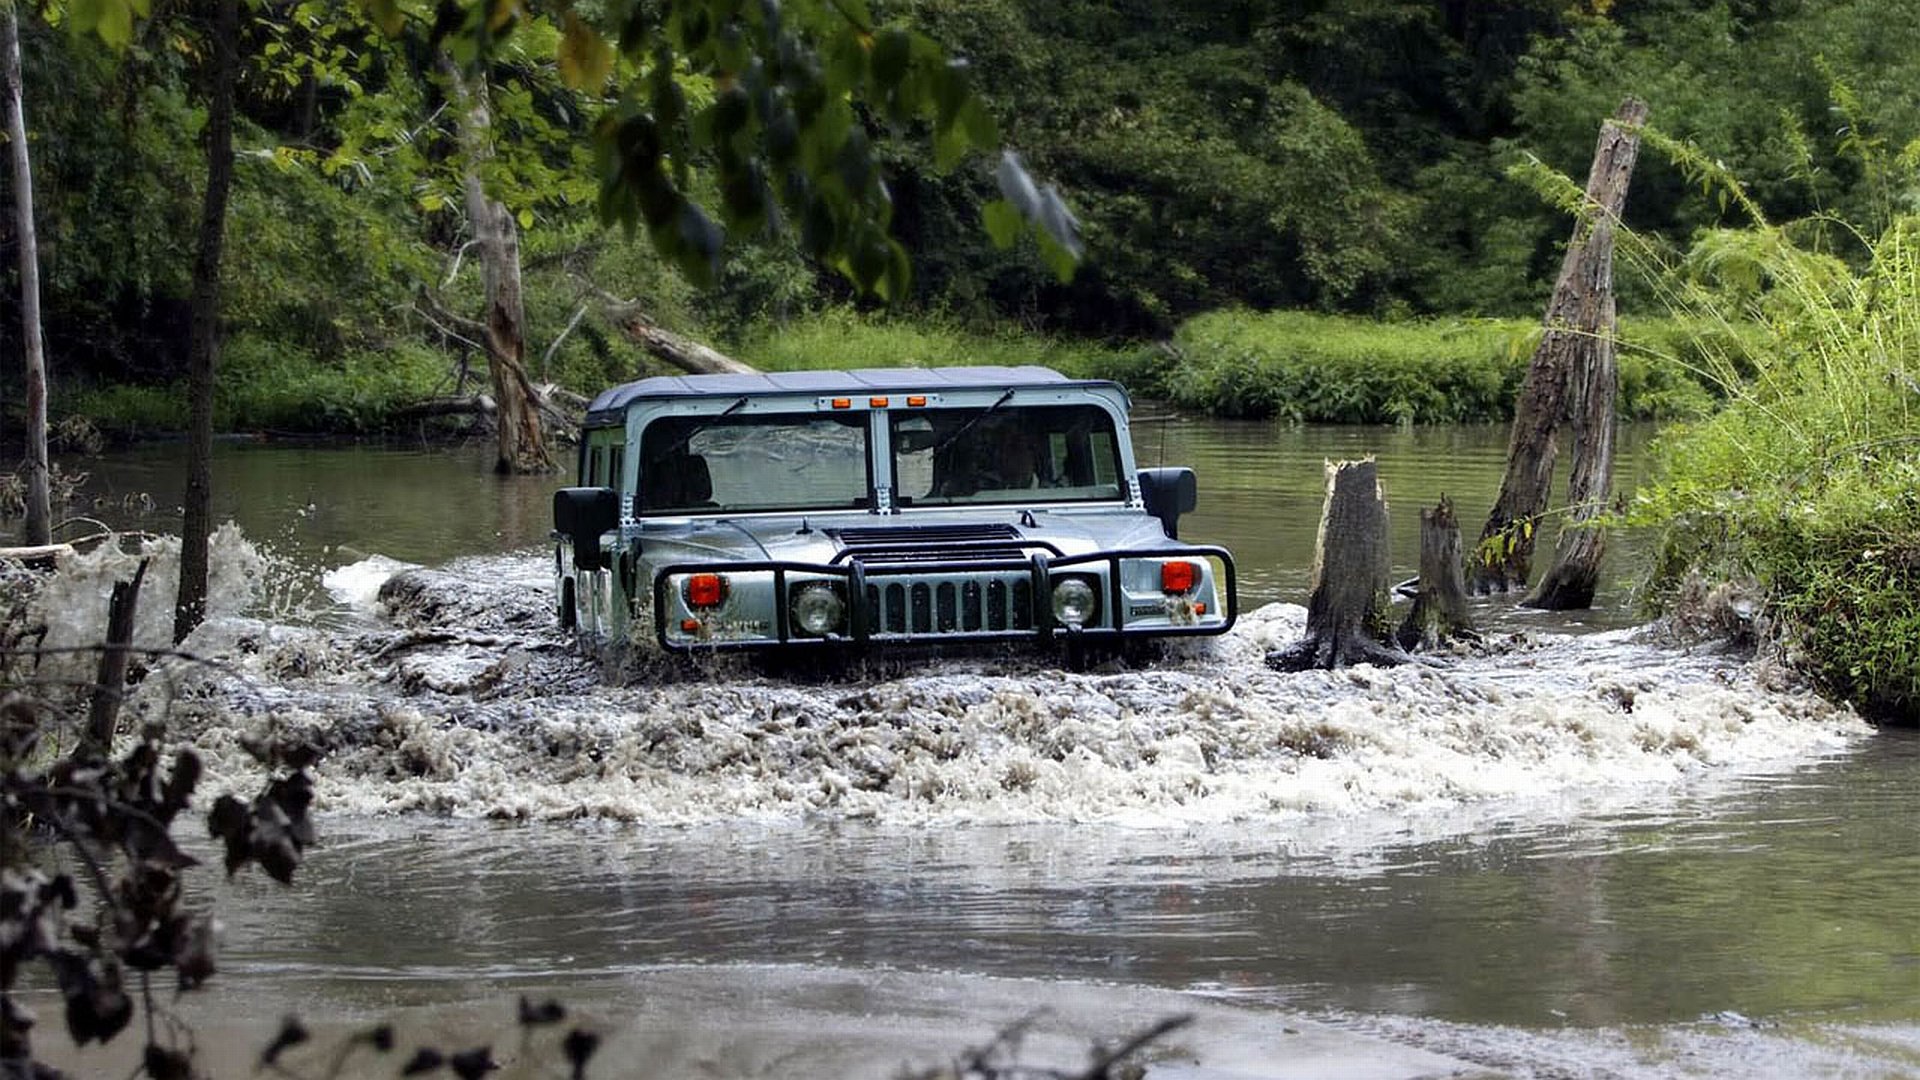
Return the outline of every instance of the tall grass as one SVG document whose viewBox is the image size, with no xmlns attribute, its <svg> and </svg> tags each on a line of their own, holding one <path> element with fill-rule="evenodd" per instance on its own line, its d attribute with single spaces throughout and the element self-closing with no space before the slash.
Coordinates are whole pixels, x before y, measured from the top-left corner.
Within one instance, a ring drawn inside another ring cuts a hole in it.
<svg viewBox="0 0 1920 1080">
<path fill-rule="evenodd" d="M 786 325 L 761 329 L 736 345 L 733 353 L 742 360 L 767 371 L 908 367 L 931 367 L 976 364 L 1048 366 L 1079 377 L 1109 377 L 1114 370 L 1124 369 L 1138 349 L 1063 339 L 1020 331 L 982 332 L 943 319 L 867 316 L 840 307 L 814 314 Z"/>
<path fill-rule="evenodd" d="M 1540 330 L 1538 323 L 1518 320 L 1439 320 L 1395 323 L 1303 312 L 1255 313 L 1237 308 L 1201 315 L 1180 326 L 1170 345 L 1113 345 L 1056 338 L 1020 331 L 984 332 L 937 319 L 865 316 L 840 308 L 753 335 L 735 347 L 736 356 L 765 370 L 994 364 L 1049 366 L 1080 377 L 1112 378 L 1134 393 L 1229 417 L 1278 417 L 1300 422 L 1360 423 L 1505 421 Z M 1703 383 L 1662 358 L 1687 350 L 1697 331 L 1672 319 L 1628 322 L 1621 339 L 1622 414 L 1636 419 L 1702 415 L 1713 403 Z"/>
<path fill-rule="evenodd" d="M 362 433 L 381 430 L 400 407 L 448 390 L 449 356 L 422 345 L 404 344 L 382 351 L 361 350 L 326 358 L 250 336 L 239 336 L 226 346 L 215 396 L 215 426 L 223 431 L 270 431 L 296 433 Z M 184 431 L 187 420 L 184 384 L 160 386 L 112 386 L 79 390 L 58 403 L 59 412 L 89 417 L 102 431 L 125 437 Z"/>
<path fill-rule="evenodd" d="M 1539 322 L 1519 320 L 1431 320 L 1391 322 L 1299 312 L 1227 310 L 1201 315 L 1182 325 L 1173 339 L 1177 360 L 1154 370 L 1159 395 L 1184 405 L 1228 416 L 1279 417 L 1298 422 L 1367 423 L 1435 423 L 1509 420 L 1520 382 L 1540 334 Z M 1680 368 L 1654 360 L 1691 334 L 1671 319 L 1625 323 L 1620 336 L 1621 414 L 1636 419 L 1700 415 L 1712 405 L 1704 385 Z"/>
<path fill-rule="evenodd" d="M 1823 687 L 1877 717 L 1911 722 L 1920 717 L 1920 216 L 1892 213 L 1875 226 L 1858 226 L 1824 217 L 1783 226 L 1769 224 L 1725 170 L 1655 135 L 1654 139 L 1707 187 L 1724 191 L 1755 220 L 1750 228 L 1707 235 L 1677 262 L 1637 242 L 1626 249 L 1656 274 L 1671 307 L 1702 330 L 1689 363 L 1723 395 L 1727 404 L 1713 416 L 1670 432 L 1660 443 L 1661 475 L 1638 495 L 1635 516 L 1664 528 L 1654 579 L 1656 589 L 1673 592 L 1691 575 L 1751 579 L 1761 587 L 1785 648 Z"/>
</svg>

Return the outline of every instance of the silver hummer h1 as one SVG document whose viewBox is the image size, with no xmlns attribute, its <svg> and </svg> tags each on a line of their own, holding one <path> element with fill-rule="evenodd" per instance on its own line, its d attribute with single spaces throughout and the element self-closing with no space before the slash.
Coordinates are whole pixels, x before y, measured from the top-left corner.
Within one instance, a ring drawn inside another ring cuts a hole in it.
<svg viewBox="0 0 1920 1080">
<path fill-rule="evenodd" d="M 1058 642 L 1074 652 L 1143 638 L 1220 634 L 1235 622 L 1234 568 L 1226 550 L 1178 541 L 1178 517 L 1195 506 L 1195 475 L 1185 467 L 1135 470 L 1124 389 L 1108 381 L 1075 380 L 1043 367 L 954 367 L 649 378 L 608 390 L 592 401 L 581 439 L 578 486 L 556 492 L 554 537 L 559 621 L 591 646 L 626 645 L 678 651 L 745 648 L 784 652 L 996 641 Z"/>
</svg>

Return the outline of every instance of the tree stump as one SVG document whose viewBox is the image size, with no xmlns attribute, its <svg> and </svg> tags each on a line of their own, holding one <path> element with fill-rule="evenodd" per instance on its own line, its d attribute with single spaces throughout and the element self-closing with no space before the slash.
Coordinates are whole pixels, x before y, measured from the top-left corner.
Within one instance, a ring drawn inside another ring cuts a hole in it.
<svg viewBox="0 0 1920 1080">
<path fill-rule="evenodd" d="M 1549 505 L 1560 426 L 1570 422 L 1575 425 L 1575 472 L 1598 470 L 1611 477 L 1611 429 L 1603 437 L 1591 422 L 1582 422 L 1600 402 L 1597 381 L 1604 378 L 1609 388 L 1604 395 L 1610 425 L 1614 381 L 1615 306 L 1612 290 L 1613 231 L 1622 211 L 1648 111 L 1645 104 L 1629 97 L 1602 127 L 1590 171 L 1583 208 L 1566 251 L 1545 318 L 1543 333 L 1523 380 L 1510 438 L 1507 468 L 1497 500 L 1482 531 L 1471 583 L 1476 594 L 1524 588 L 1530 577 L 1536 524 Z M 1604 452 L 1605 462 L 1582 460 Z M 1534 606 L 1586 606 L 1564 602 Z"/>
<path fill-rule="evenodd" d="M 102 758 L 110 756 L 118 713 L 124 694 L 140 589 L 150 561 L 142 557 L 130 582 L 115 582 L 111 592 L 106 638 L 101 651 L 89 712 L 88 739 Z"/>
<path fill-rule="evenodd" d="M 1409 659 L 1405 653 L 1384 643 L 1390 565 L 1388 507 L 1379 486 L 1376 461 L 1367 458 L 1357 462 L 1327 463 L 1328 488 L 1317 542 L 1305 640 L 1294 646 L 1268 654 L 1267 665 L 1283 671 L 1332 668 L 1360 662 L 1395 665 Z"/>
<path fill-rule="evenodd" d="M 1435 508 L 1420 511 L 1421 541 L 1418 590 L 1411 610 L 1395 636 L 1399 646 L 1410 651 L 1431 651 L 1455 639 L 1477 641 L 1479 637 L 1468 615 L 1460 533 L 1452 502 L 1443 494 Z"/>
</svg>

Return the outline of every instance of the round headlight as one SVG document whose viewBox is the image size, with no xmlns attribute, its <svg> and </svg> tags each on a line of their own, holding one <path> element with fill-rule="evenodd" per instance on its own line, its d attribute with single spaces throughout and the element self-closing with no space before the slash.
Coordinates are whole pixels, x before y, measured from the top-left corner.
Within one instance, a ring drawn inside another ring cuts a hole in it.
<svg viewBox="0 0 1920 1080">
<path fill-rule="evenodd" d="M 1092 621 L 1097 611 L 1097 594 L 1090 583 L 1080 578 L 1064 578 L 1056 581 L 1052 589 L 1052 609 L 1056 621 L 1062 625 L 1078 627 Z"/>
<path fill-rule="evenodd" d="M 816 582 L 800 586 L 794 593 L 791 608 L 794 624 L 801 632 L 814 636 L 823 636 L 841 628 L 846 614 L 846 605 L 837 589 L 825 582 Z"/>
</svg>

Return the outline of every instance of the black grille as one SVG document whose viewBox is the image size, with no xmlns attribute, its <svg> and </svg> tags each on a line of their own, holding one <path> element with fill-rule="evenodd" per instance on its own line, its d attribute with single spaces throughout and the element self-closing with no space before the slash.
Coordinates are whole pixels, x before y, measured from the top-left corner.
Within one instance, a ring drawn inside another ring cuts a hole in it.
<svg viewBox="0 0 1920 1080">
<path fill-rule="evenodd" d="M 928 635 L 1032 630 L 1034 626 L 1033 593 L 1030 580 L 1022 576 L 1010 585 L 1004 580 L 953 582 L 869 582 L 865 589 L 868 625 L 874 633 L 893 635 Z"/>
<path fill-rule="evenodd" d="M 1007 524 L 975 524 L 891 527 L 854 527 L 827 531 L 842 546 L 834 561 L 853 559 L 869 565 L 895 566 L 943 562 L 982 562 L 1023 560 L 1028 556 L 1021 535 L 1014 526 Z"/>
</svg>

